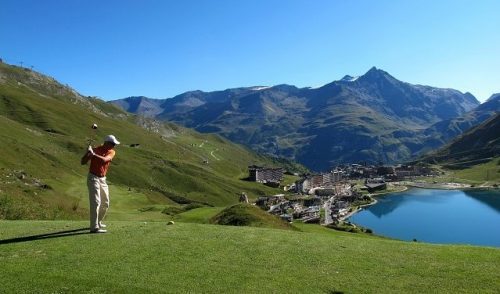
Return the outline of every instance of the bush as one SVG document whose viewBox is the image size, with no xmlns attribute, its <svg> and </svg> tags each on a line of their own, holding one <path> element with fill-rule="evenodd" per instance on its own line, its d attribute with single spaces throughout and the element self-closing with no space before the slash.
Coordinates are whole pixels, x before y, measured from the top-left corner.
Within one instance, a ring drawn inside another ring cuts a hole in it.
<svg viewBox="0 0 500 294">
<path fill-rule="evenodd" d="M 275 216 L 268 213 L 255 206 L 247 204 L 237 204 L 223 210 L 213 217 L 210 222 L 213 224 L 237 226 L 245 226 L 264 227 L 282 229 L 293 229 L 288 223 Z"/>
<path fill-rule="evenodd" d="M 162 210 L 162 213 L 165 214 L 173 216 L 174 215 L 184 212 L 184 209 L 181 207 L 174 206 L 170 206 Z"/>
<path fill-rule="evenodd" d="M 347 232 L 352 233 L 366 233 L 371 234 L 373 233 L 371 229 L 366 229 L 349 224 L 344 223 L 341 223 L 337 224 L 333 224 L 327 225 L 327 227 L 335 230 Z"/>
<path fill-rule="evenodd" d="M 191 203 L 184 206 L 184 210 L 187 211 L 198 208 L 200 208 L 206 206 L 200 203 Z"/>
<path fill-rule="evenodd" d="M 138 209 L 140 212 L 154 211 L 157 209 L 153 206 L 148 206 L 146 207 L 145 207 Z"/>
</svg>

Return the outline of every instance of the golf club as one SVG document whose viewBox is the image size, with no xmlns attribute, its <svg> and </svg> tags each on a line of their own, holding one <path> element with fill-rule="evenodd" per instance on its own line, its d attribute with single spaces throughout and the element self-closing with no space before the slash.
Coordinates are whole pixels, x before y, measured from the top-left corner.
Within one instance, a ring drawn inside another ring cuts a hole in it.
<svg viewBox="0 0 500 294">
<path fill-rule="evenodd" d="M 96 123 L 93 123 L 91 126 L 90 135 L 88 141 L 88 145 L 91 146 L 92 144 L 96 139 L 97 131 L 98 127 Z"/>
</svg>

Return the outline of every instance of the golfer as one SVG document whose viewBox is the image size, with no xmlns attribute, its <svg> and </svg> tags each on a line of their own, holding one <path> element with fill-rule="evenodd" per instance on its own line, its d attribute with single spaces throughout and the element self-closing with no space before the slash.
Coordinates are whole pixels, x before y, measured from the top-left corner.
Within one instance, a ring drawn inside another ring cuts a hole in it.
<svg viewBox="0 0 500 294">
<path fill-rule="evenodd" d="M 90 146 L 89 146 L 87 151 L 81 159 L 81 164 L 84 165 L 90 160 L 90 164 L 89 173 L 87 179 L 87 183 L 89 195 L 90 211 L 90 233 L 106 233 L 105 226 L 102 222 L 109 207 L 109 190 L 106 181 L 106 174 L 110 164 L 115 154 L 114 147 L 120 143 L 112 134 L 105 137 L 103 145 L 99 146 L 94 149 Z"/>
</svg>

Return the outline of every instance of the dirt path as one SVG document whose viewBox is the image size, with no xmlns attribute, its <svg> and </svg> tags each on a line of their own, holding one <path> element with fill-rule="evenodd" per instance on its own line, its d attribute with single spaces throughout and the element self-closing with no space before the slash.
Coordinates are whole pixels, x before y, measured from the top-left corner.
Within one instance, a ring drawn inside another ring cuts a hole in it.
<svg viewBox="0 0 500 294">
<path fill-rule="evenodd" d="M 218 151 L 218 149 L 214 149 L 216 150 L 211 151 L 210 155 L 215 159 L 217 160 L 221 160 L 219 158 L 214 155 L 214 152 Z"/>
</svg>

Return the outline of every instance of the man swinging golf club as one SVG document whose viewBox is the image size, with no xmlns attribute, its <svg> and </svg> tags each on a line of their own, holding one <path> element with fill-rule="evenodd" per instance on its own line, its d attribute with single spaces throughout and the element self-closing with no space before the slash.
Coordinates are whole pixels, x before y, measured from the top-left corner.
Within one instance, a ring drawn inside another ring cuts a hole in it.
<svg viewBox="0 0 500 294">
<path fill-rule="evenodd" d="M 109 207 L 109 190 L 106 181 L 106 174 L 110 164 L 115 154 L 114 147 L 120 143 L 112 134 L 105 137 L 103 145 L 99 146 L 94 149 L 89 144 L 87 151 L 81 159 L 81 164 L 84 165 L 90 160 L 90 165 L 87 183 L 89 195 L 90 211 L 90 233 L 106 233 L 105 226 L 102 222 Z"/>
</svg>

